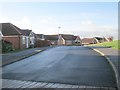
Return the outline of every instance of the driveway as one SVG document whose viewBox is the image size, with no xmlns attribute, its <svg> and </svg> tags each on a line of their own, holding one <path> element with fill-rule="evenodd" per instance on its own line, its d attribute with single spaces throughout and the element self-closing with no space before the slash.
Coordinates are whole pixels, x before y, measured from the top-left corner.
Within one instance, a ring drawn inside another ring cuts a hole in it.
<svg viewBox="0 0 120 90">
<path fill-rule="evenodd" d="M 112 70 L 110 66 L 106 61 L 104 57 L 100 56 L 101 55 L 90 49 L 86 47 L 78 46 L 59 46 L 61 47 L 57 47 L 46 50 L 40 53 L 25 59 L 14 63 L 3 67 L 3 79 L 25 80 L 30 81 L 39 81 L 57 83 L 70 84 L 92 86 L 96 86 L 101 87 L 99 86 L 112 87 L 116 87 L 116 84 L 115 77 Z"/>
</svg>

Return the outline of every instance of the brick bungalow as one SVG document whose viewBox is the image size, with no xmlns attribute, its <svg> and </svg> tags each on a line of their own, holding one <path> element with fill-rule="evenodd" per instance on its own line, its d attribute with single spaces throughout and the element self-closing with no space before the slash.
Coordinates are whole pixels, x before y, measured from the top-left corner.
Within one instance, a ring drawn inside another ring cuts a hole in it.
<svg viewBox="0 0 120 90">
<path fill-rule="evenodd" d="M 35 47 L 41 47 L 46 46 L 50 46 L 51 44 L 50 40 L 46 40 L 45 37 L 45 35 L 43 34 L 35 34 L 36 42 L 35 43 Z"/>
<path fill-rule="evenodd" d="M 112 41 L 112 38 L 108 37 L 110 38 L 102 37 L 93 37 L 95 38 L 100 42 L 98 43 L 108 42 Z M 110 39 L 111 39 L 111 40 L 110 41 Z"/>
<path fill-rule="evenodd" d="M 76 36 L 68 34 L 60 34 L 58 35 L 46 35 L 45 38 L 46 39 L 51 41 L 52 45 L 81 45 L 81 43 L 82 45 L 81 40 L 79 36 Z"/>
<path fill-rule="evenodd" d="M 84 45 L 95 44 L 99 43 L 99 41 L 95 38 L 83 38 L 82 41 L 83 46 Z"/>
<path fill-rule="evenodd" d="M 12 43 L 13 48 L 16 49 L 22 49 L 24 45 L 23 44 L 22 42 L 21 44 L 22 40 L 22 33 L 20 32 L 20 28 L 19 28 L 14 25 L 10 23 L 1 23 L 2 25 L 2 36 L 3 34 L 2 39 L 11 43 Z"/>
<path fill-rule="evenodd" d="M 74 38 L 74 45 L 82 45 L 82 41 L 80 37 L 78 36 L 74 36 L 73 40 Z"/>
<path fill-rule="evenodd" d="M 58 45 L 58 35 L 45 35 L 45 40 L 49 40 L 51 43 L 51 45 Z"/>
<path fill-rule="evenodd" d="M 65 45 L 81 45 L 82 43 L 82 42 L 79 36 L 76 36 L 68 34 L 61 34 L 63 38 L 65 41 Z"/>
<path fill-rule="evenodd" d="M 26 32 L 27 31 L 22 30 L 16 26 L 10 23 L 0 23 L 2 26 L 2 30 L 1 31 L 2 35 L 2 39 L 11 43 L 12 43 L 12 47 L 15 49 L 21 49 L 28 48 L 27 44 L 26 40 L 27 42 L 27 38 L 25 37 L 29 37 L 28 36 Z M 32 35 L 31 37 L 33 37 Z"/>
</svg>

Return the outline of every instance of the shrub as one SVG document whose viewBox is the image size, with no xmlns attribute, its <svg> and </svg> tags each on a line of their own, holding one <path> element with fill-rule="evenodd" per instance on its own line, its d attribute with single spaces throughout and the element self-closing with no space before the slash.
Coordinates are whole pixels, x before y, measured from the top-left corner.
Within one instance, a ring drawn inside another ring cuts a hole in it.
<svg viewBox="0 0 120 90">
<path fill-rule="evenodd" d="M 2 40 L 2 52 L 7 52 L 15 50 L 12 48 L 12 43 L 8 42 L 9 41 Z"/>
</svg>

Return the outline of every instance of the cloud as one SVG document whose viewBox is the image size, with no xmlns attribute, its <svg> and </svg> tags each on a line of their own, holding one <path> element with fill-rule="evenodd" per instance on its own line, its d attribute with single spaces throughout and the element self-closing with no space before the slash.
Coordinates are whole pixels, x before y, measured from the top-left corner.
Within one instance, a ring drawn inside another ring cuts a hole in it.
<svg viewBox="0 0 120 90">
<path fill-rule="evenodd" d="M 30 18 L 28 17 L 23 17 L 19 19 L 14 20 L 10 18 L 4 17 L 0 17 L 0 23 L 8 23 L 8 22 L 13 24 L 19 27 L 20 28 L 29 28 L 27 29 L 31 28 L 31 23 L 32 25 Z"/>
<path fill-rule="evenodd" d="M 109 36 L 113 36 L 116 40 L 118 37 L 118 28 L 116 26 L 110 25 L 100 25 L 99 23 L 99 25 L 91 20 L 84 20 L 77 23 L 79 24 L 75 25 L 76 24 L 72 25 L 69 25 L 69 23 L 67 24 L 60 22 L 56 19 L 52 17 L 48 16 L 40 17 L 36 20 L 32 20 L 32 19 L 26 16 L 27 17 L 23 17 L 18 20 L 13 20 L 9 18 L 5 18 L 5 17 L 0 18 L 0 21 L 1 23 L 6 22 L 10 22 L 19 27 L 19 28 L 26 29 L 32 29 L 35 33 L 44 34 L 58 34 L 58 29 L 59 25 L 61 27 L 59 33 L 64 34 L 69 34 L 80 35 L 82 37 L 87 37 L 102 36 L 108 37 Z"/>
<path fill-rule="evenodd" d="M 43 16 L 39 17 L 37 21 L 36 22 L 36 23 L 33 27 L 35 32 L 37 33 L 50 34 L 57 34 L 58 32 L 58 27 L 59 25 L 56 19 L 50 16 L 46 16 L 42 17 Z"/>
<path fill-rule="evenodd" d="M 42 23 L 47 23 L 49 21 L 46 19 L 41 20 Z"/>
<path fill-rule="evenodd" d="M 63 28 L 63 30 L 61 27 L 61 33 L 68 33 L 72 34 L 79 35 L 82 37 L 89 37 L 102 36 L 107 37 L 112 36 L 116 39 L 118 39 L 118 30 L 116 26 L 106 25 L 98 25 L 94 22 L 91 20 L 84 20 L 86 21 L 81 21 L 79 25 L 73 26 L 68 26 Z"/>
<path fill-rule="evenodd" d="M 31 22 L 29 18 L 27 17 L 23 17 L 21 21 L 22 23 L 27 24 L 31 24 Z"/>
<path fill-rule="evenodd" d="M 81 25 L 86 25 L 93 26 L 95 24 L 90 20 L 85 20 L 87 21 L 83 21 L 82 20 Z"/>
<path fill-rule="evenodd" d="M 11 20 L 7 18 L 1 16 L 0 19 L 0 23 L 5 23 Z"/>
</svg>

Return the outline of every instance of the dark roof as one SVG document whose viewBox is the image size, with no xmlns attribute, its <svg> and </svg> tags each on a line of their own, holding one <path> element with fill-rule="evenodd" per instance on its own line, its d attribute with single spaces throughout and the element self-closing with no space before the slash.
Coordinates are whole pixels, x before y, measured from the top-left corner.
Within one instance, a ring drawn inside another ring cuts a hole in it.
<svg viewBox="0 0 120 90">
<path fill-rule="evenodd" d="M 103 40 L 105 38 L 101 37 L 93 37 L 96 38 L 98 40 Z"/>
<path fill-rule="evenodd" d="M 64 39 L 65 40 L 74 40 L 78 37 L 73 35 L 67 34 L 60 34 Z M 45 35 L 45 39 L 48 40 L 58 40 L 58 35 Z"/>
<path fill-rule="evenodd" d="M 24 29 L 20 31 L 23 35 L 28 36 L 29 36 L 32 30 Z"/>
<path fill-rule="evenodd" d="M 77 40 L 75 39 L 79 36 L 75 36 L 74 35 L 73 40 Z"/>
<path fill-rule="evenodd" d="M 74 40 L 74 35 L 65 34 L 61 34 L 62 37 L 66 40 Z"/>
<path fill-rule="evenodd" d="M 58 40 L 58 35 L 45 35 L 45 39 L 48 40 Z"/>
<path fill-rule="evenodd" d="M 43 38 L 41 37 L 45 34 L 36 34 L 37 38 Z"/>
<path fill-rule="evenodd" d="M 21 35 L 22 33 L 21 34 L 21 29 L 14 25 L 10 23 L 0 23 L 2 26 L 2 30 L 1 30 L 3 35 L 5 36 L 12 35 Z"/>
<path fill-rule="evenodd" d="M 36 35 L 33 31 L 34 35 L 35 36 L 33 37 L 38 38 L 37 33 Z"/>
</svg>

